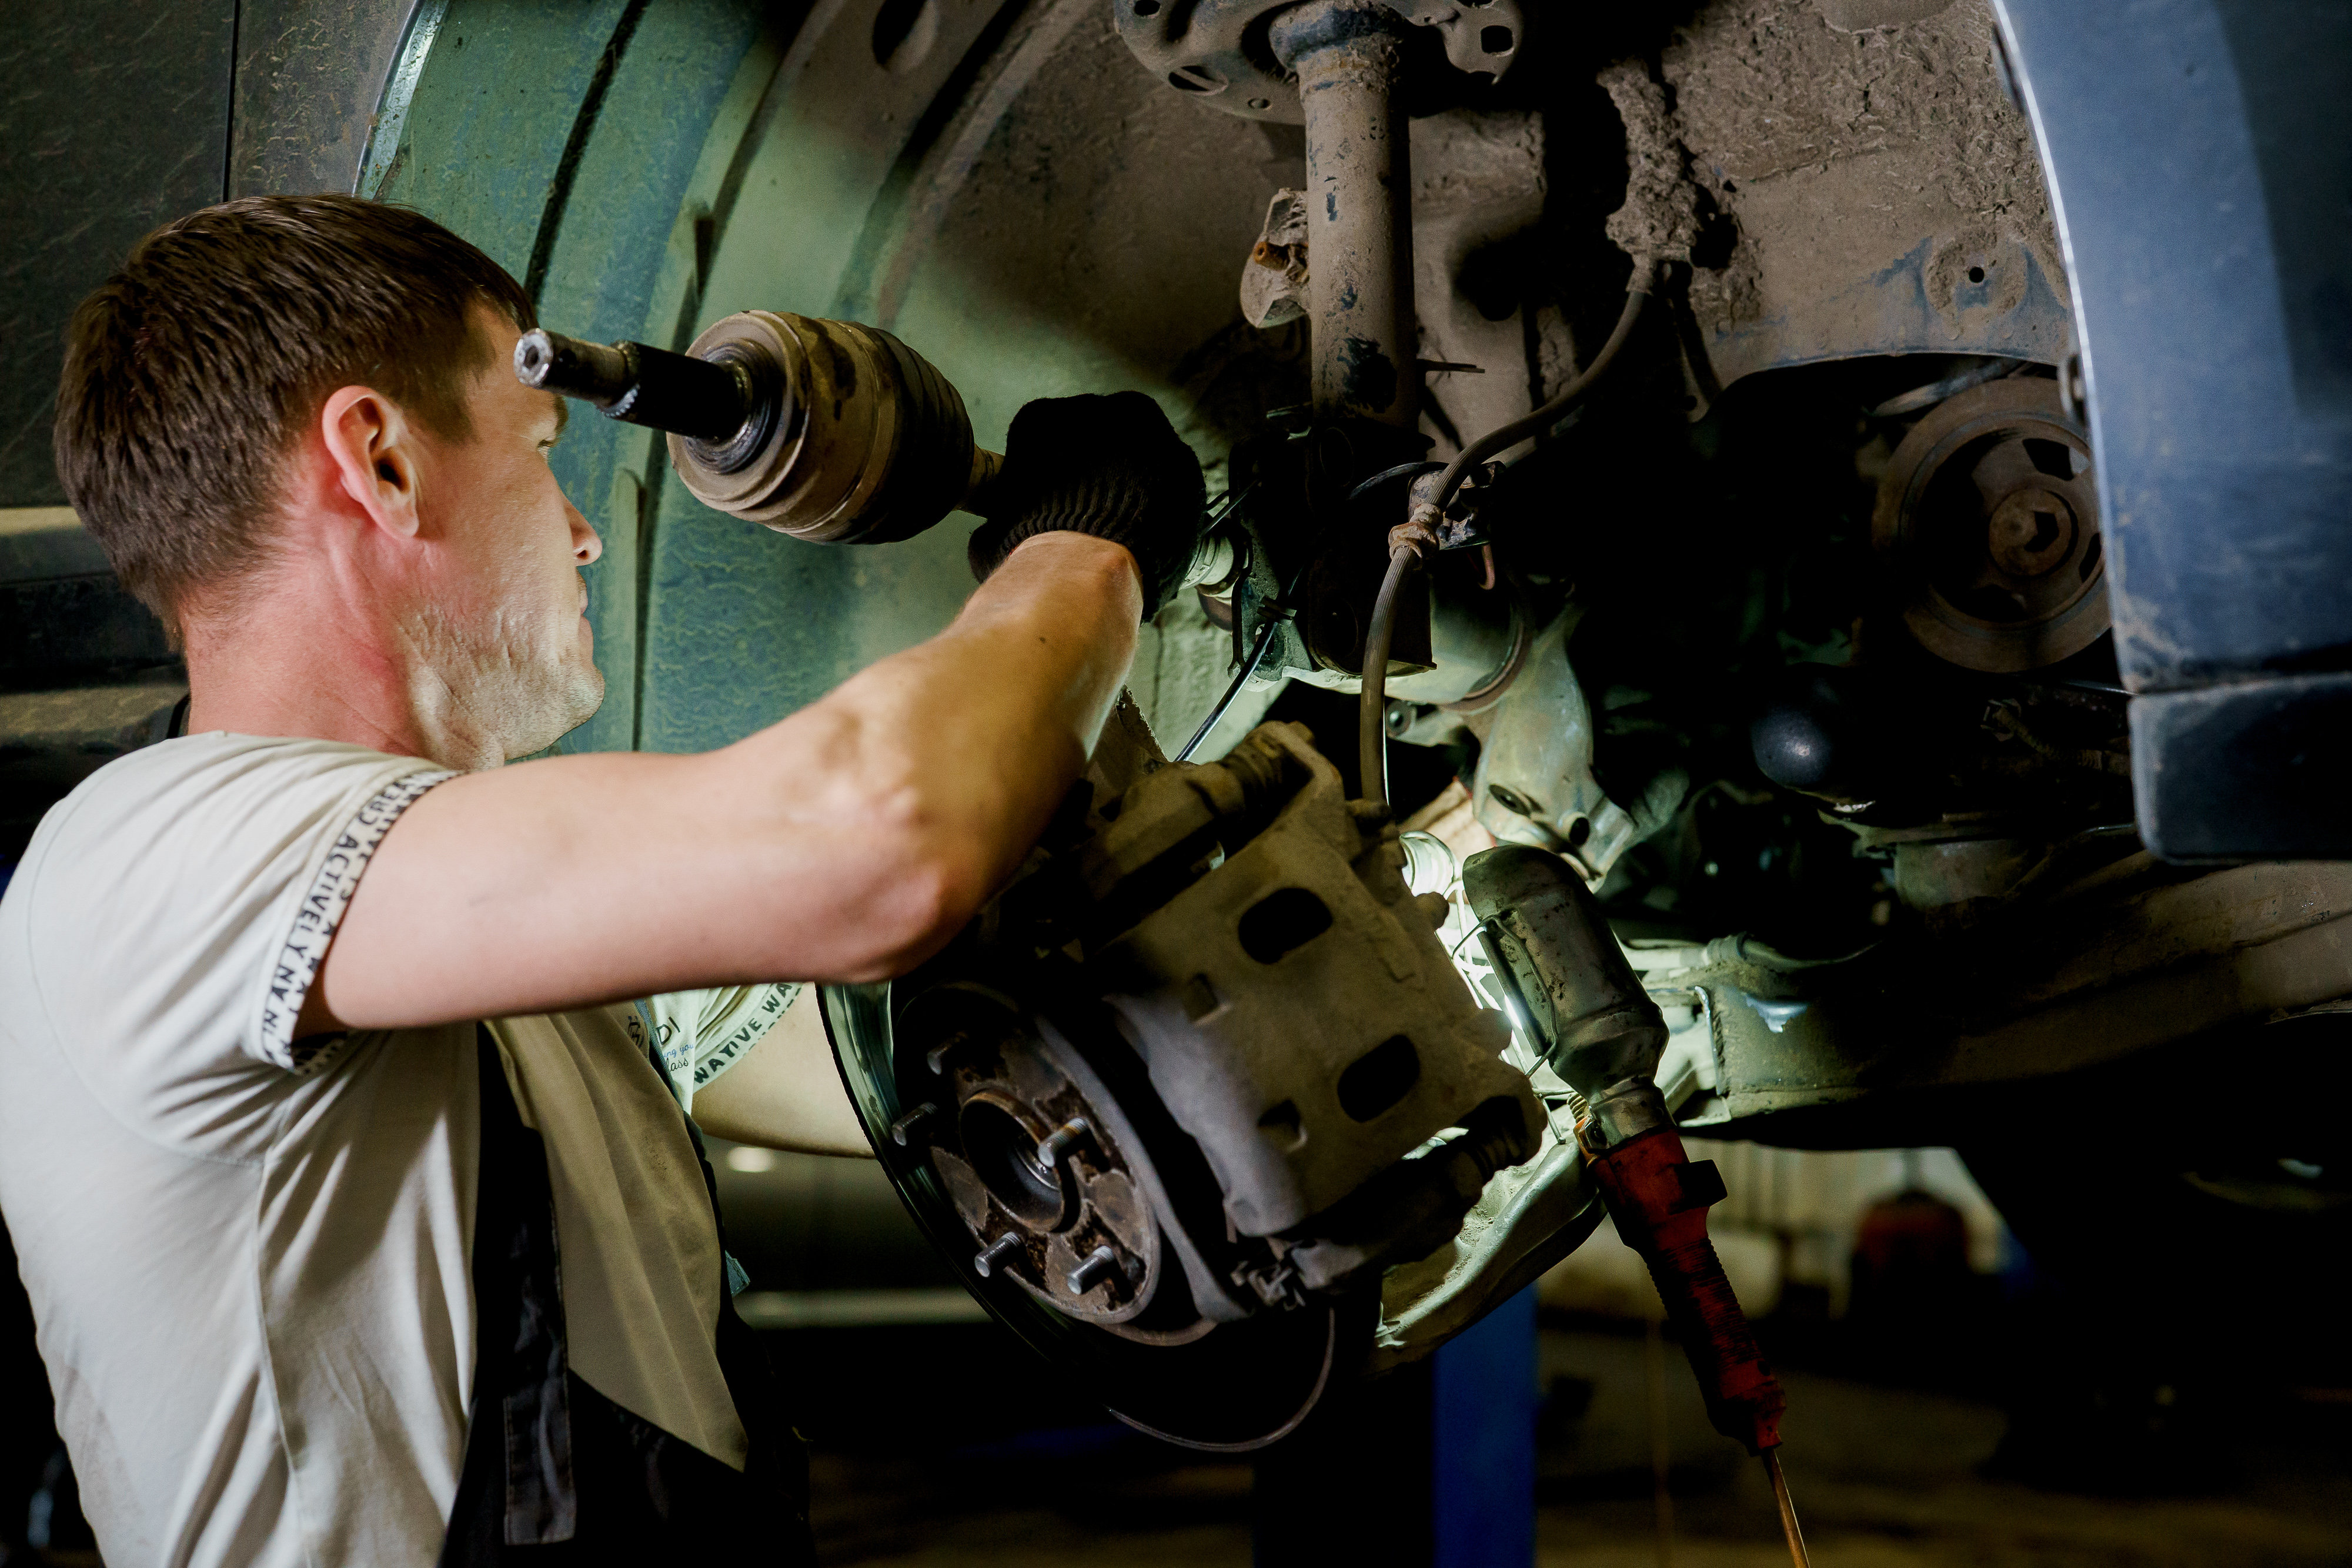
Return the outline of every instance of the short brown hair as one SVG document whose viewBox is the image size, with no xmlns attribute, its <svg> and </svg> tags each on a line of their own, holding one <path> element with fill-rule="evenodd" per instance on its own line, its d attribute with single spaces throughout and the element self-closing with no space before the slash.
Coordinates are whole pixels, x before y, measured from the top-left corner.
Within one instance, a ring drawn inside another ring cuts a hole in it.
<svg viewBox="0 0 2352 1568">
<path fill-rule="evenodd" d="M 261 559 L 269 544 L 283 459 L 326 397 L 342 384 L 366 384 L 383 392 L 443 440 L 470 438 L 465 386 L 494 352 L 470 319 L 476 302 L 488 303 L 525 329 L 535 324 L 530 299 L 504 269 L 476 247 L 418 212 L 345 195 L 249 197 L 212 206 L 163 226 L 140 243 L 122 267 L 77 309 L 69 329 L 53 442 L 58 470 L 69 499 L 123 582 L 173 631 L 190 591 L 236 579 Z"/>
</svg>

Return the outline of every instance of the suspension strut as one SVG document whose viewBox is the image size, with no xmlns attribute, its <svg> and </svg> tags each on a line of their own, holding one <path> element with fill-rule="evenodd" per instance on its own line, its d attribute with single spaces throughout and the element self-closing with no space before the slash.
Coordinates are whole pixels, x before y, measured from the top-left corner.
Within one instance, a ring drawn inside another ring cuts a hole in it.
<svg viewBox="0 0 2352 1568">
<path fill-rule="evenodd" d="M 1402 434 L 1410 443 L 1418 421 L 1420 380 L 1415 365 L 1408 122 L 1399 93 L 1406 22 L 1380 0 L 1310 0 L 1274 16 L 1268 39 L 1280 63 L 1297 74 L 1305 125 L 1313 400 L 1318 420 L 1343 418 L 1370 422 Z"/>
</svg>

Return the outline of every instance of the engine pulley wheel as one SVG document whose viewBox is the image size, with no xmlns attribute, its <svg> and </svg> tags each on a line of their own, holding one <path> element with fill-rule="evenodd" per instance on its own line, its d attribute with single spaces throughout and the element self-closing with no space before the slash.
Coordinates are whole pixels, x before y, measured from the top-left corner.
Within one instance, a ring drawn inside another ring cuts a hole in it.
<svg viewBox="0 0 2352 1568">
<path fill-rule="evenodd" d="M 1888 585 L 1914 637 L 1931 653 L 1961 667 L 1989 673 L 2012 673 L 2051 665 L 2083 651 L 2110 628 L 2102 536 L 2087 435 L 2065 413 L 2055 382 L 2041 377 L 2013 376 L 1960 392 L 1932 409 L 1899 444 L 1881 482 L 1873 524 L 1874 545 Z"/>
</svg>

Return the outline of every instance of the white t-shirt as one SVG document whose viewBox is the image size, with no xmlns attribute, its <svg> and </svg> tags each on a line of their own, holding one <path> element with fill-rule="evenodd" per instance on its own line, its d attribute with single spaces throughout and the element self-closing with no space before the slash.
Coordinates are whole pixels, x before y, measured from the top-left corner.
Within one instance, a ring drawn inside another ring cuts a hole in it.
<svg viewBox="0 0 2352 1568">
<path fill-rule="evenodd" d="M 45 817 L 0 904 L 0 1210 L 12 1234 L 84 1504 L 109 1563 L 430 1564 L 438 1554 L 461 1464 L 476 1354 L 470 1270 L 479 1114 L 474 1024 L 292 1040 L 294 1016 L 369 857 L 403 809 L 448 774 L 352 745 L 211 733 L 168 741 L 109 764 Z M 490 1021 L 521 1119 L 542 1134 L 551 1169 L 572 1369 L 608 1399 L 739 1469 L 748 1443 L 715 1356 L 721 1268 L 707 1193 L 679 1107 L 780 1018 L 796 987 L 688 993 L 646 1004 Z M 673 1082 L 665 1083 L 646 1055 L 647 1013 Z"/>
</svg>

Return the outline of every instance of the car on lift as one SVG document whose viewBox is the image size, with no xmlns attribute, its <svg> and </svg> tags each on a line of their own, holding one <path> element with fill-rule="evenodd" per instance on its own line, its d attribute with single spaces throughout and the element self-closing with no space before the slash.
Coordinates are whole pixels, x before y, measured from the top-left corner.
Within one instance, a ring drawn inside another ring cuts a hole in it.
<svg viewBox="0 0 2352 1568">
<path fill-rule="evenodd" d="M 939 368 L 984 449 L 1027 398 L 1132 385 L 1159 397 L 1211 473 L 1220 542 L 1150 633 L 1092 787 L 967 942 L 910 984 L 825 992 L 837 1053 L 887 1170 L 976 1296 L 1139 1425 L 1206 1446 L 1249 1446 L 1294 1425 L 1335 1364 L 1419 1357 L 1583 1239 L 1601 1212 L 1517 956 L 1440 841 L 1385 831 L 1394 821 L 1555 856 L 1606 918 L 1665 1030 L 1657 1082 L 1684 1130 L 1805 1147 L 1956 1144 L 2036 1256 L 2139 1315 L 2159 1274 L 2181 1322 L 2242 1328 L 2298 1356 L 2329 1342 L 2325 1273 L 2352 1223 L 2352 1166 L 2334 1104 L 2352 998 L 2352 831 L 2333 797 L 2351 634 L 2341 527 L 2350 475 L 2342 213 L 2309 195 L 2352 183 L 2328 120 L 2352 67 L 2352 15 L 2177 0 L 2126 35 L 2054 0 L 1724 0 L 1582 16 L 1471 0 L 893 0 L 780 14 L 744 0 L 520 11 L 470 0 L 315 0 L 280 59 L 234 128 L 243 189 L 331 185 L 422 206 L 504 261 L 562 333 L 679 351 L 741 313 L 871 326 Z M 970 581 L 950 528 L 838 549 L 752 528 L 654 429 L 579 423 L 552 461 L 607 545 L 590 593 L 608 702 L 564 748 L 697 749 L 729 743 L 947 622 Z M 19 580 L 66 691 L 18 749 L 59 775 L 160 732 L 169 653 L 91 611 L 103 581 L 59 517 Z M 1211 983 L 1174 924 L 1154 954 L 1173 1012 L 1119 1011 L 1158 918 L 1237 883 L 1283 831 L 1319 842 L 1320 870 L 1268 873 L 1221 928 L 1266 975 Z M 1442 1009 L 1421 1035 L 1344 1003 L 1405 949 L 1451 964 L 1501 1030 Z M 1332 931 L 1361 938 L 1352 958 L 1292 988 L 1273 971 Z M 1249 1051 L 1202 1023 L 1244 993 L 1266 1001 Z M 2184 1282 L 2172 1260 L 2188 1233 L 2228 1261 Z M 1211 1044 L 1129 1061 L 1087 1040 Z M 1525 1136 L 1493 1134 L 1477 1110 L 1530 1105 Z M 383 84 L 360 145 L 351 82 Z M 971 473 L 932 474 L 944 511 Z M 1202 1083 L 1252 1085 L 1204 1109 Z"/>
</svg>

